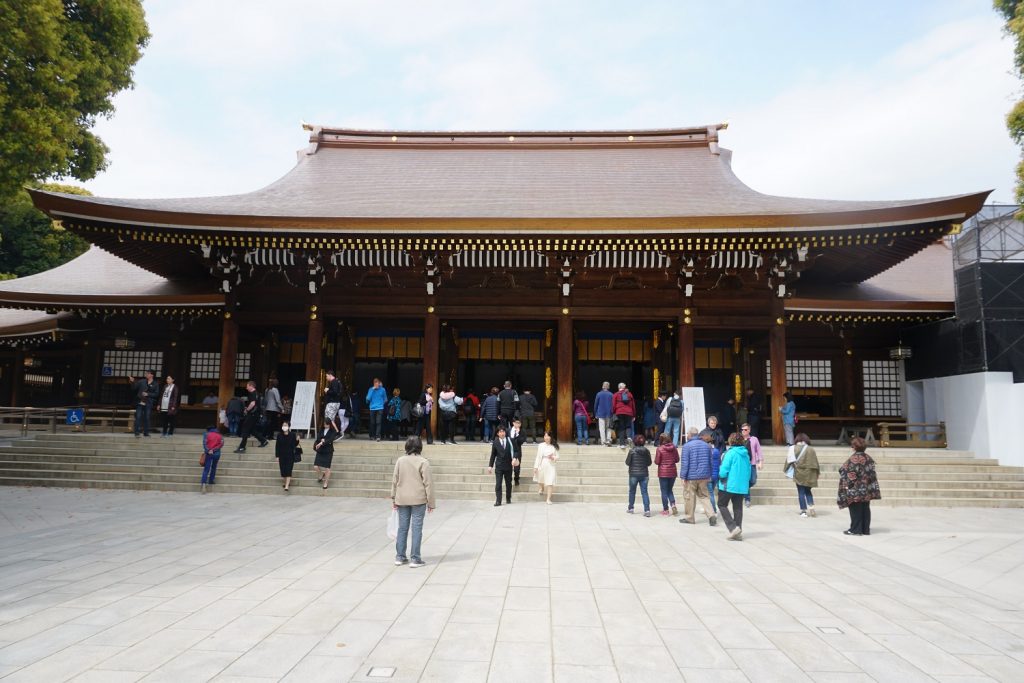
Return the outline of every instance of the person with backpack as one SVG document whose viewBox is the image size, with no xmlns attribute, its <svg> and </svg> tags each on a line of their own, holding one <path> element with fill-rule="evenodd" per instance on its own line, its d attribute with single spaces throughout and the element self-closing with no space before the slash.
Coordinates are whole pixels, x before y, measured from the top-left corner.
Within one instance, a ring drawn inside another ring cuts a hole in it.
<svg viewBox="0 0 1024 683">
<path fill-rule="evenodd" d="M 397 441 L 399 429 L 402 419 L 402 406 L 403 400 L 401 396 L 401 390 L 396 387 L 393 391 L 385 409 L 385 416 L 387 427 L 387 438 L 392 441 Z"/>
<path fill-rule="evenodd" d="M 261 401 L 254 381 L 250 380 L 246 386 L 247 393 L 244 403 L 243 416 L 241 428 L 241 442 L 234 452 L 240 454 L 246 452 L 247 442 L 250 436 L 255 436 L 259 443 L 259 447 L 266 447 L 269 443 L 258 430 L 258 423 L 261 416 Z"/>
<path fill-rule="evenodd" d="M 661 414 L 664 418 L 665 425 L 664 430 L 670 437 L 673 444 L 678 448 L 681 444 L 681 424 L 684 405 L 680 392 L 674 394 L 670 397 L 666 399 L 664 407 Z"/>
<path fill-rule="evenodd" d="M 479 399 L 475 394 L 474 390 L 469 389 L 463 399 L 462 409 L 465 421 L 464 430 L 464 437 L 467 442 L 471 442 L 476 440 L 476 430 L 480 403 Z"/>
<path fill-rule="evenodd" d="M 460 397 L 458 397 L 454 387 L 445 383 L 438 395 L 438 408 L 440 412 L 441 424 L 440 436 L 443 444 L 456 444 L 455 437 L 455 426 L 458 415 L 458 407 L 465 401 Z"/>
<path fill-rule="evenodd" d="M 430 418 L 434 402 L 432 384 L 427 384 L 417 401 L 412 405 L 412 416 L 417 422 L 416 430 L 414 435 L 420 437 L 425 430 L 428 445 L 433 445 L 433 436 Z"/>
<path fill-rule="evenodd" d="M 613 413 L 616 419 L 616 428 L 618 441 L 620 449 L 625 449 L 628 441 L 628 436 L 630 428 L 636 414 L 635 399 L 627 387 L 625 383 L 619 383 L 618 390 L 614 395 L 613 400 Z"/>
<path fill-rule="evenodd" d="M 203 472 L 201 478 L 201 494 L 207 493 L 207 486 L 214 486 L 214 481 L 224 441 L 222 436 L 219 432 L 216 425 L 213 425 L 208 427 L 202 438 L 204 459 L 203 460 Z"/>
<path fill-rule="evenodd" d="M 502 425 L 507 431 L 511 428 L 511 423 L 519 407 L 520 401 L 518 394 L 513 388 L 511 380 L 506 380 L 503 388 L 498 394 L 499 419 Z"/>
<path fill-rule="evenodd" d="M 497 430 L 499 414 L 498 393 L 497 387 L 492 387 L 489 394 L 483 402 L 480 413 L 480 419 L 483 425 L 483 439 L 488 443 L 492 441 Z"/>
</svg>

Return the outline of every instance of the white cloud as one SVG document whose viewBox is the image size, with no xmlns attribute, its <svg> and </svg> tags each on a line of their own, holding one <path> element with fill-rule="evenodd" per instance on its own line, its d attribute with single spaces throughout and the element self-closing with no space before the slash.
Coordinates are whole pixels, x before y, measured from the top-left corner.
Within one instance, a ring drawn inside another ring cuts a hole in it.
<svg viewBox="0 0 1024 683">
<path fill-rule="evenodd" d="M 1008 200 L 1012 195 L 1012 172 L 1018 155 L 1006 132 L 1002 120 L 1019 85 L 1009 71 L 1012 61 L 1012 44 L 1002 40 L 997 17 L 944 26 L 886 56 L 867 72 L 811 82 L 785 89 L 769 101 L 754 103 L 734 116 L 724 144 L 736 150 L 734 166 L 739 176 L 753 187 L 767 193 L 838 198 L 910 198 L 996 189 L 993 199 Z"/>
</svg>

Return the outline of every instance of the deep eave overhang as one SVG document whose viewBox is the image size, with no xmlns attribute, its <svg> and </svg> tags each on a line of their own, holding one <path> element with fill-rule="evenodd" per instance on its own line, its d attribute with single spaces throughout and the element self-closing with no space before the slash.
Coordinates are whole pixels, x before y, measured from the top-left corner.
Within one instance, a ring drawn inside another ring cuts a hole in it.
<svg viewBox="0 0 1024 683">
<path fill-rule="evenodd" d="M 184 213 L 102 204 L 39 190 L 29 190 L 35 206 L 55 219 L 83 222 L 116 223 L 140 229 L 159 228 L 187 231 L 214 231 L 231 233 L 274 232 L 298 233 L 327 231 L 350 234 L 484 233 L 497 230 L 510 234 L 573 234 L 634 232 L 638 233 L 681 234 L 741 230 L 775 232 L 803 232 L 817 230 L 852 230 L 943 221 L 958 223 L 978 212 L 989 193 L 984 192 L 937 200 L 927 200 L 911 205 L 854 211 L 745 215 L 590 217 L 301 217 Z"/>
<path fill-rule="evenodd" d="M 203 310 L 215 311 L 226 305 L 223 294 L 147 296 L 81 295 L 9 292 L 0 291 L 0 306 L 25 310 L 68 311 L 119 309 L 146 310 L 156 314 L 162 311 Z"/>
</svg>

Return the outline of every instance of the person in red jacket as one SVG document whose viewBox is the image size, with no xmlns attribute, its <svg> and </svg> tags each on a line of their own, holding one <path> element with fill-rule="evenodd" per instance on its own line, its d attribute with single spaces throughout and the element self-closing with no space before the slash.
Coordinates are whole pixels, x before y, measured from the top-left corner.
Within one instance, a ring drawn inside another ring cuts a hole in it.
<svg viewBox="0 0 1024 683">
<path fill-rule="evenodd" d="M 620 449 L 625 449 L 629 436 L 630 427 L 636 414 L 636 408 L 634 396 L 629 392 L 625 383 L 619 383 L 618 390 L 613 396 L 613 414 L 616 419 L 616 430 Z"/>
<path fill-rule="evenodd" d="M 662 433 L 659 437 L 659 444 L 655 457 L 655 463 L 658 467 L 658 474 L 663 507 L 662 516 L 672 515 L 677 517 L 678 513 L 673 492 L 674 481 L 678 475 L 676 466 L 680 459 L 679 451 L 673 443 L 670 434 Z"/>
</svg>

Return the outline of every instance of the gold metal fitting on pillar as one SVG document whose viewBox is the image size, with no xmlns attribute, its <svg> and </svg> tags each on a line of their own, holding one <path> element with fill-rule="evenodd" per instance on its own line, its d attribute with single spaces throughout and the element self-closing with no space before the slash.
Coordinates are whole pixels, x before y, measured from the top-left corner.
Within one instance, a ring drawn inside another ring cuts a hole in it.
<svg viewBox="0 0 1024 683">
<path fill-rule="evenodd" d="M 568 315 L 569 313 L 569 308 L 562 308 L 562 314 L 564 315 Z"/>
<path fill-rule="evenodd" d="M 785 318 L 780 317 L 776 318 L 776 324 L 782 326 L 780 325 L 784 325 L 785 322 L 784 319 Z"/>
<path fill-rule="evenodd" d="M 434 313 L 435 310 L 433 306 L 428 306 L 427 309 L 427 313 L 430 314 Z"/>
</svg>

